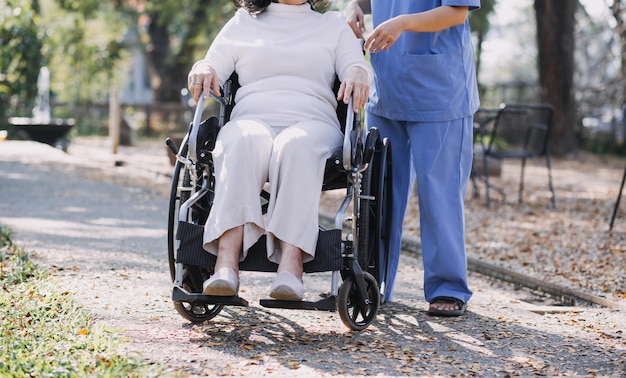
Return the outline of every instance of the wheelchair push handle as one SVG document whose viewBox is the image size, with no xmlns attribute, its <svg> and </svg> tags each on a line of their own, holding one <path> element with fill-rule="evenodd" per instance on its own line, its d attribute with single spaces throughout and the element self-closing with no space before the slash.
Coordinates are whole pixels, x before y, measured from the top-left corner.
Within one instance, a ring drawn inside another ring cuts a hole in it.
<svg viewBox="0 0 626 378">
<path fill-rule="evenodd" d="M 377 130 L 373 129 L 375 135 L 370 135 L 372 132 L 366 134 L 365 125 L 361 122 L 360 113 L 352 111 L 353 107 L 353 99 L 351 95 L 349 100 L 348 109 L 346 117 L 344 136 L 343 151 L 342 155 L 343 159 L 343 166 L 346 171 L 350 171 L 355 170 L 360 172 L 366 169 L 373 155 L 374 146 L 379 138 L 379 134 Z"/>
<path fill-rule="evenodd" d="M 168 137 L 165 141 L 166 144 L 170 150 L 174 155 L 178 155 L 178 147 L 172 139 Z"/>
</svg>

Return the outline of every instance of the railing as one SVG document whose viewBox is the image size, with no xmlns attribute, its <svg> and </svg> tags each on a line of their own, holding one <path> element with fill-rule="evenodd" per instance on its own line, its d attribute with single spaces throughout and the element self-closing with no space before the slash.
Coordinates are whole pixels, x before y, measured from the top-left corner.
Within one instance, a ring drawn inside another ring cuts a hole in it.
<svg viewBox="0 0 626 378">
<path fill-rule="evenodd" d="M 120 112 L 123 118 L 122 133 L 124 127 L 133 127 L 139 136 L 157 137 L 185 133 L 188 125 L 191 121 L 193 116 L 193 109 L 180 103 L 155 103 L 138 105 L 128 104 L 120 104 Z M 88 103 L 73 105 L 59 103 L 51 105 L 55 115 L 72 117 L 75 121 L 76 132 L 81 135 L 108 135 L 109 103 Z M 220 111 L 217 105 L 208 104 L 205 108 L 207 114 Z"/>
</svg>

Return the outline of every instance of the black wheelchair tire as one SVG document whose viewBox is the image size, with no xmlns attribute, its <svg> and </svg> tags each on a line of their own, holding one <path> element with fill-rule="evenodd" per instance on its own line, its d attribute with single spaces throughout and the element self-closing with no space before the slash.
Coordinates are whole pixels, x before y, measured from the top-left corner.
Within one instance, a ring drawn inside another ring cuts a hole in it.
<svg viewBox="0 0 626 378">
<path fill-rule="evenodd" d="M 392 178 L 392 164 L 391 145 L 388 139 L 384 138 L 381 143 L 380 167 L 378 171 L 377 184 L 377 192 L 376 196 L 380 199 L 378 202 L 378 220 L 377 229 L 380 230 L 379 246 L 378 248 L 379 252 L 378 259 L 380 265 L 381 277 L 379 281 L 381 292 L 381 301 L 385 302 L 385 292 L 389 274 L 389 268 L 391 232 L 392 190 L 393 181 Z"/>
<path fill-rule="evenodd" d="M 178 222 L 178 211 L 181 201 L 178 191 L 178 184 L 180 180 L 180 173 L 183 165 L 177 161 L 174 168 L 169 200 L 168 217 L 167 238 L 168 256 L 169 268 L 172 282 L 175 280 L 176 243 L 176 234 Z"/>
<path fill-rule="evenodd" d="M 386 138 L 378 143 L 372 161 L 362 177 L 362 193 L 365 197 L 373 195 L 373 200 L 363 199 L 359 211 L 359 232 L 357 253 L 359 265 L 364 270 L 370 273 L 377 280 L 383 299 L 387 279 L 389 260 L 389 247 L 390 225 L 389 213 L 391 209 L 391 165 L 390 144 Z"/>
<path fill-rule="evenodd" d="M 376 318 L 378 310 L 380 306 L 380 294 L 377 281 L 370 273 L 363 272 L 366 289 L 368 303 L 365 304 L 360 300 L 354 276 L 350 275 L 344 280 L 340 288 L 338 296 L 338 312 L 343 323 L 349 328 L 354 331 L 359 331 L 368 327 Z"/>
<path fill-rule="evenodd" d="M 372 268 L 371 263 L 372 263 L 371 258 L 375 252 L 370 250 L 372 245 L 371 241 L 373 229 L 371 229 L 372 219 L 375 215 L 372 208 L 373 202 L 366 197 L 371 196 L 371 182 L 373 165 L 371 163 L 363 173 L 363 176 L 361 180 L 361 193 L 364 198 L 360 200 L 360 204 L 358 218 L 358 229 L 359 231 L 357 247 L 357 260 L 361 268 L 368 271 Z M 373 272 L 371 272 L 374 276 L 378 280 L 377 275 Z"/>
</svg>

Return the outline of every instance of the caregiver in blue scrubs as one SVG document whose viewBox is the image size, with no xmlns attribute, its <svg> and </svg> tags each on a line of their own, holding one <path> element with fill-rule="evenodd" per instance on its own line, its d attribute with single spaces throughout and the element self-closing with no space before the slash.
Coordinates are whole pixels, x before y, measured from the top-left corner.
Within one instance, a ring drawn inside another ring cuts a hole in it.
<svg viewBox="0 0 626 378">
<path fill-rule="evenodd" d="M 393 165 L 393 204 L 391 226 L 396 232 L 392 234 L 389 274 L 385 295 L 385 302 L 392 299 L 400 252 L 403 221 L 414 177 L 416 178 L 420 213 L 420 234 L 424 268 L 424 295 L 429 304 L 428 314 L 436 316 L 458 316 L 464 314 L 472 293 L 468 286 L 465 236 L 464 201 L 472 164 L 473 152 L 473 115 L 479 105 L 473 48 L 469 29 L 468 12 L 480 7 L 480 0 L 370 0 L 352 0 L 347 6 L 347 20 L 357 36 L 365 39 L 365 49 L 369 51 L 375 75 L 374 89 L 366 108 L 366 127 L 376 127 L 391 141 Z M 364 37 L 364 13 L 372 13 L 374 31 Z"/>
</svg>

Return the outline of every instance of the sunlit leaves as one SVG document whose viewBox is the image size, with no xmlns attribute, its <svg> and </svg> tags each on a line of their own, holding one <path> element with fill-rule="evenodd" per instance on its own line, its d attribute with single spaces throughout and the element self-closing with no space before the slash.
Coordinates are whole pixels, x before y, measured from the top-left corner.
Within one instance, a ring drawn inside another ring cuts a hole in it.
<svg viewBox="0 0 626 378">
<path fill-rule="evenodd" d="M 65 10 L 73 12 L 78 12 L 88 18 L 93 16 L 98 9 L 99 5 L 104 2 L 97 0 L 56 0 L 60 7 Z"/>
<path fill-rule="evenodd" d="M 31 1 L 23 0 L 8 0 L 8 8 L 0 8 L 0 59 L 0 120 L 4 120 L 9 104 L 10 95 L 19 97 L 21 101 L 17 106 L 22 109 L 26 108 L 36 94 L 36 86 L 37 76 L 42 59 L 41 49 L 42 45 L 42 37 L 41 32 L 37 25 L 37 15 L 30 5 Z"/>
</svg>

